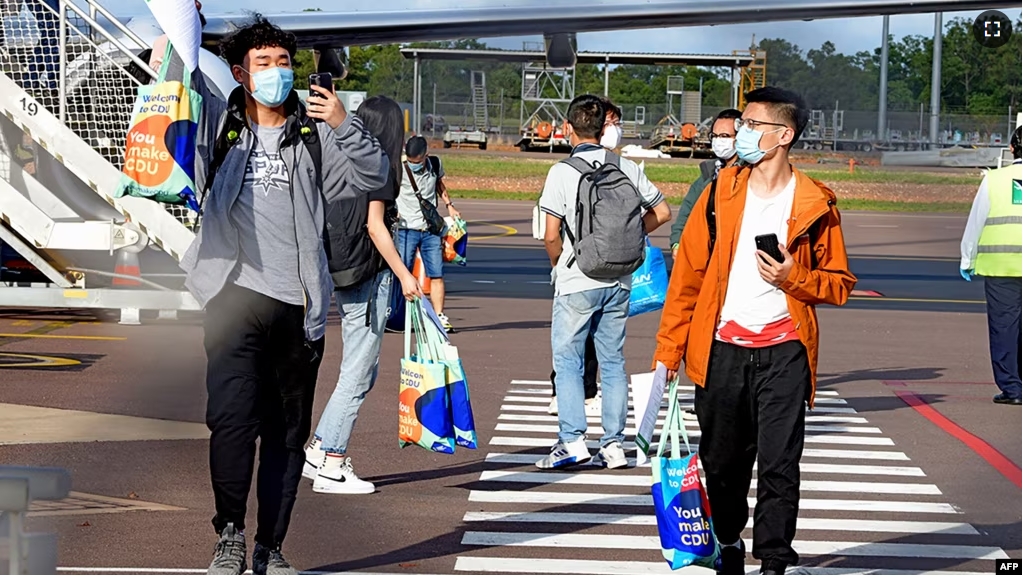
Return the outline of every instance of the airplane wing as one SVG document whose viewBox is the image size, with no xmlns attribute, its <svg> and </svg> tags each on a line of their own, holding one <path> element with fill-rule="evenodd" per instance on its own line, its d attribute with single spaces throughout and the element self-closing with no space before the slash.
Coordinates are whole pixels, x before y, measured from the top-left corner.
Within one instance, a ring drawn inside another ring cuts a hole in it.
<svg viewBox="0 0 1023 576">
<path fill-rule="evenodd" d="M 705 0 L 521 0 L 505 2 L 490 0 L 458 0 L 452 8 L 413 8 L 387 11 L 307 12 L 266 15 L 271 21 L 296 35 L 301 47 L 382 44 L 486 37 L 530 35 L 560 35 L 572 33 L 631 29 L 718 25 L 773 21 L 964 11 L 1019 7 L 1019 0 L 732 0 L 726 2 Z M 204 43 L 214 44 L 247 18 L 247 13 L 208 16 L 203 35 Z"/>
</svg>

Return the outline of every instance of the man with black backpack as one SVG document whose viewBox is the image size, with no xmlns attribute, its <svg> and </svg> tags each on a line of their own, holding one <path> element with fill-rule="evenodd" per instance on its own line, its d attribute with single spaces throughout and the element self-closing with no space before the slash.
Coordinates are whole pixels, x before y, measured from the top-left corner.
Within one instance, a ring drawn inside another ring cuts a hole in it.
<svg viewBox="0 0 1023 576">
<path fill-rule="evenodd" d="M 305 106 L 292 89 L 296 38 L 257 15 L 252 23 L 239 29 L 221 43 L 221 51 L 239 85 L 225 102 L 208 89 L 198 69 L 190 78 L 204 101 L 197 134 L 196 164 L 197 186 L 203 193 L 203 222 L 195 240 L 183 256 L 180 267 L 187 273 L 186 286 L 206 310 L 204 342 L 207 356 L 206 384 L 208 396 L 206 421 L 210 431 L 210 466 L 216 511 L 213 524 L 219 536 L 209 574 L 242 574 L 246 569 L 246 510 L 259 438 L 258 507 L 252 566 L 254 574 L 297 574 L 281 553 L 303 468 L 304 445 L 310 434 L 314 388 L 323 351 L 326 317 L 334 287 L 328 268 L 324 239 L 326 206 L 352 189 L 369 191 L 381 188 L 387 182 L 389 162 L 378 143 L 330 90 L 316 86 Z M 178 77 L 184 65 L 176 52 L 171 52 L 170 77 Z"/>
<path fill-rule="evenodd" d="M 632 274 L 644 260 L 646 235 L 670 220 L 670 209 L 658 189 L 652 185 L 636 164 L 605 149 L 598 143 L 606 121 L 606 109 L 599 96 L 585 95 L 574 99 L 569 108 L 565 130 L 573 146 L 572 156 L 550 168 L 539 204 L 546 217 L 545 244 L 552 265 L 555 290 L 551 334 L 559 412 L 559 438 L 549 455 L 535 464 L 543 470 L 587 462 L 614 469 L 628 465 L 622 446 L 628 403 L 628 383 L 625 370 L 624 349 Z M 586 340 L 592 334 L 602 377 L 602 423 L 604 431 L 596 456 L 592 456 L 584 440 L 588 426 L 585 412 L 583 379 Z"/>
<path fill-rule="evenodd" d="M 805 175 L 790 164 L 789 153 L 807 124 L 809 115 L 801 96 L 785 90 L 768 86 L 746 94 L 747 106 L 735 123 L 737 155 L 744 164 L 722 169 L 708 193 L 700 196 L 692 212 L 707 217 L 690 218 L 683 231 L 661 319 L 653 365 L 663 364 L 674 379 L 684 360 L 686 374 L 695 384 L 695 407 L 700 426 L 699 458 L 706 476 L 706 487 L 720 549 L 717 574 L 745 574 L 745 545 L 741 537 L 750 517 L 748 499 L 754 463 L 757 469 L 757 497 L 753 522 L 752 556 L 761 561 L 761 574 L 782 574 L 800 559 L 792 545 L 796 532 L 800 492 L 800 462 L 804 443 L 806 406 L 813 408 L 819 341 L 817 304 L 845 305 L 856 281 L 849 267 L 835 194 L 825 185 Z"/>
</svg>

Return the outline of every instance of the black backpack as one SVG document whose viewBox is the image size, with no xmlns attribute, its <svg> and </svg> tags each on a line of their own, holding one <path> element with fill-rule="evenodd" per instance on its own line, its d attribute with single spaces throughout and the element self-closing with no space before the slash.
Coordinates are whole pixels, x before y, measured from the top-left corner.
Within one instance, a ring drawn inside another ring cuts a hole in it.
<svg viewBox="0 0 1023 576">
<path fill-rule="evenodd" d="M 207 171 L 207 176 L 202 196 L 199 200 L 201 206 L 205 206 L 205 200 L 210 190 L 217 173 L 230 149 L 235 143 L 238 136 L 246 127 L 242 119 L 228 111 L 223 125 L 215 140 L 213 155 Z M 322 195 L 322 151 L 318 132 L 314 121 L 305 116 L 299 130 L 300 136 L 313 161 L 316 172 L 317 185 Z"/>
<path fill-rule="evenodd" d="M 386 267 L 386 263 L 374 245 L 367 229 L 369 198 L 369 194 L 349 187 L 347 192 L 333 202 L 327 205 L 326 217 L 327 237 L 327 254 L 330 273 L 336 287 L 342 289 L 354 287 L 373 277 Z M 392 230 L 397 221 L 397 208 L 393 202 L 388 205 L 384 223 Z M 389 171 L 385 188 L 393 191 L 395 198 L 397 194 L 397 186 L 393 171 Z"/>
<path fill-rule="evenodd" d="M 712 181 L 708 196 L 708 202 L 705 210 L 709 236 L 709 248 L 708 253 L 712 255 L 716 240 L 716 209 L 715 205 L 717 178 L 716 176 Z M 811 242 L 815 242 L 815 240 L 819 235 L 821 220 L 817 220 L 811 226 L 808 232 Z M 818 263 L 817 258 L 816 251 L 811 248 L 811 269 L 816 269 Z"/>
</svg>

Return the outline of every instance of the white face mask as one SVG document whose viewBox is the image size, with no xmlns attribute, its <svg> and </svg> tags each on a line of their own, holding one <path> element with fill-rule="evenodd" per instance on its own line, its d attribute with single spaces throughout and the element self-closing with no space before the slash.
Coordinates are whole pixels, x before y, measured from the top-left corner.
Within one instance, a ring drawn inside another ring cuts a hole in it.
<svg viewBox="0 0 1023 576">
<path fill-rule="evenodd" d="M 719 137 L 712 140 L 712 150 L 716 157 L 721 160 L 726 161 L 733 157 L 736 153 L 735 138 L 725 138 Z"/>
<path fill-rule="evenodd" d="M 600 141 L 601 146 L 609 150 L 613 150 L 617 148 L 621 141 L 623 133 L 622 127 L 618 126 L 610 126 L 605 128 Z"/>
</svg>

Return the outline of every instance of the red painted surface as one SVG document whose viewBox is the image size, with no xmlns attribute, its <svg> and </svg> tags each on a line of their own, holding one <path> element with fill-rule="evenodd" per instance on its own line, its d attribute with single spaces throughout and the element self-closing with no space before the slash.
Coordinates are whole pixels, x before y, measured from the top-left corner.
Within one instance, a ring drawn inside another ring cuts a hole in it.
<svg viewBox="0 0 1023 576">
<path fill-rule="evenodd" d="M 929 405 L 925 399 L 913 392 L 902 390 L 894 390 L 895 394 L 920 414 L 947 433 L 958 439 L 973 451 L 990 464 L 1000 473 L 1017 486 L 1023 488 L 1023 470 L 1004 455 L 985 441 L 969 432 L 946 417 Z"/>
</svg>

